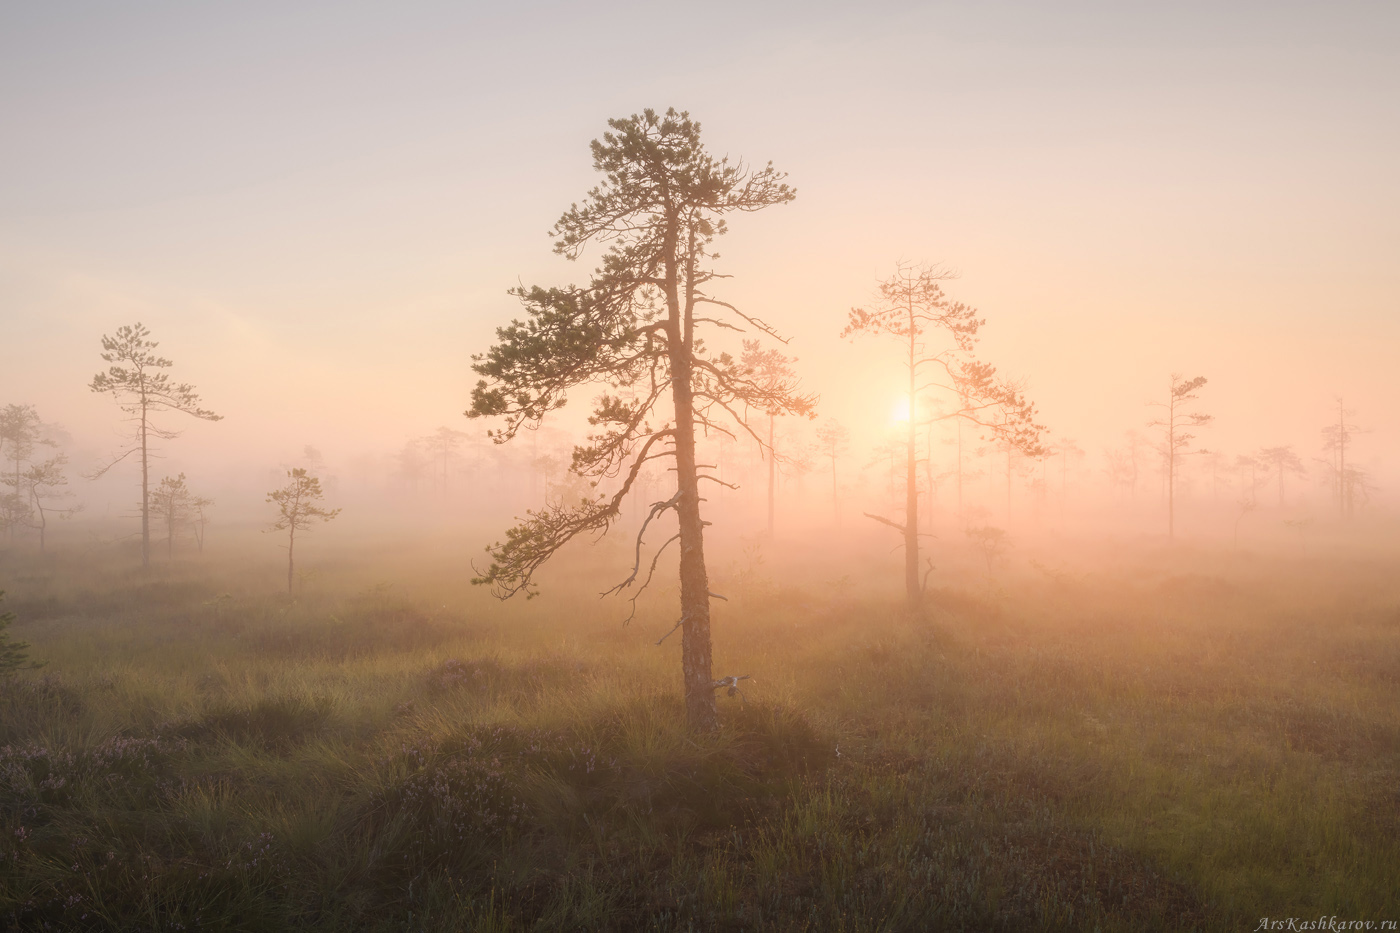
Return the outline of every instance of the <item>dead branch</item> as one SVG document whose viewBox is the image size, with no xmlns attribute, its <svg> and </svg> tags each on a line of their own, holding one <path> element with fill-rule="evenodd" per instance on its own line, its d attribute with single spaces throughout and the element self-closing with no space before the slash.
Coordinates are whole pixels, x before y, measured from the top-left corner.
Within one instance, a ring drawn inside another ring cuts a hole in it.
<svg viewBox="0 0 1400 933">
<path fill-rule="evenodd" d="M 869 513 L 862 513 L 866 517 L 893 528 L 897 530 L 902 534 L 907 533 L 906 527 L 886 518 Z"/>
<path fill-rule="evenodd" d="M 625 580 L 600 594 L 600 598 L 619 592 L 633 583 L 639 574 L 644 533 L 653 519 L 668 510 L 675 509 L 679 502 L 681 494 L 678 490 L 670 499 L 652 504 L 647 516 L 638 532 L 635 544 L 635 557 L 633 571 Z"/>
<path fill-rule="evenodd" d="M 783 337 L 769 325 L 758 318 L 749 315 L 741 311 L 732 304 L 714 298 L 697 296 L 694 300 L 698 303 L 708 303 L 723 307 L 733 312 L 758 329 L 784 344 L 788 344 L 789 340 Z"/>
<path fill-rule="evenodd" d="M 622 621 L 624 626 L 628 625 L 635 616 L 636 604 L 639 598 L 649 586 L 660 558 L 669 545 L 680 539 L 680 534 L 678 533 L 670 538 L 659 547 L 655 553 L 651 562 L 647 578 L 630 600 L 631 607 L 627 618 Z"/>
</svg>

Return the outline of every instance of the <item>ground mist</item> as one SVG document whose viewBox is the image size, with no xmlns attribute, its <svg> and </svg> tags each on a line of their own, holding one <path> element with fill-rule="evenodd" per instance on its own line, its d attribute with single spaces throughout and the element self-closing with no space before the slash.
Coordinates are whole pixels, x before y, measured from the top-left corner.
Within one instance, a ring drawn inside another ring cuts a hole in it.
<svg viewBox="0 0 1400 933">
<path fill-rule="evenodd" d="M 0 683 L 0 919 L 13 929 L 676 930 L 1253 930 L 1264 916 L 1400 920 L 1395 870 L 1400 860 L 1400 586 L 1381 562 L 1146 548 L 1095 569 L 1031 566 L 934 576 L 925 615 L 907 616 L 893 588 L 767 565 L 752 549 L 730 562 L 715 620 L 716 675 L 749 674 L 740 696 L 720 695 L 723 729 L 703 738 L 684 732 L 676 639 L 654 644 L 673 624 L 674 593 L 658 588 L 625 627 L 626 603 L 596 598 L 599 567 L 581 559 L 558 569 L 541 599 L 501 605 L 467 584 L 466 562 L 424 550 L 328 557 L 289 600 L 269 562 L 232 552 L 176 560 L 139 573 L 124 553 L 4 556 L 0 577 L 17 636 L 48 664 Z"/>
</svg>

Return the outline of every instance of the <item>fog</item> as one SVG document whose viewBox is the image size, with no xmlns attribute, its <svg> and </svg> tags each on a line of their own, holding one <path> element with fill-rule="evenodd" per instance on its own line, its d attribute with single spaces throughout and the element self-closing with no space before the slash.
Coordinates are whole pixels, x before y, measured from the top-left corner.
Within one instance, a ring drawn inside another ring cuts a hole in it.
<svg viewBox="0 0 1400 933">
<path fill-rule="evenodd" d="M 1400 7 L 1393 3 L 452 4 L 79 2 L 0 6 L 0 925 L 7 929 L 506 930 L 1338 929 L 1396 927 L 1400 760 L 1400 377 Z"/>
<path fill-rule="evenodd" d="M 475 378 L 469 362 L 520 309 L 507 288 L 584 281 L 598 251 L 572 264 L 551 253 L 545 231 L 593 182 L 587 146 L 611 117 L 675 105 L 700 119 L 710 148 L 788 172 L 795 202 L 736 222 L 720 245 L 724 298 L 770 322 L 787 339 L 803 384 L 853 435 L 838 477 L 849 527 L 885 506 L 874 457 L 901 397 L 894 346 L 838 338 L 849 308 L 864 304 L 898 260 L 938 262 L 960 273 L 946 291 L 986 317 L 978 355 L 1024 383 L 1053 444 L 1072 437 L 1085 456 L 1070 466 L 1017 464 L 1009 519 L 991 462 L 972 454 L 970 503 L 1014 530 L 1101 526 L 1152 534 L 1159 484 L 1149 463 L 1132 497 L 1105 479 L 1106 453 L 1146 426 L 1172 372 L 1208 377 L 1199 405 L 1215 418 L 1192 445 L 1235 457 L 1290 444 L 1307 465 L 1268 520 L 1331 517 L 1321 442 L 1340 396 L 1358 428 L 1354 461 L 1373 485 L 1364 510 L 1381 514 L 1395 486 L 1398 208 L 1395 11 L 1369 4 L 1157 8 L 1086 4 L 1051 12 L 1015 5 L 786 9 L 715 9 L 689 33 L 672 13 L 658 21 L 689 52 L 640 60 L 600 49 L 644 47 L 648 28 L 624 6 L 590 15 L 546 4 L 487 14 L 426 5 L 395 12 L 337 6 L 220 11 L 151 4 L 121 11 L 98 7 L 7 9 L 0 35 L 0 102 L 8 133 L 0 164 L 0 307 L 7 349 L 0 401 L 28 405 L 63 430 L 85 522 L 131 509 L 133 473 L 123 466 L 98 484 L 76 480 L 122 445 L 115 406 L 86 387 L 101 368 L 100 337 L 139 320 L 223 422 L 166 422 L 184 436 L 161 444 L 158 475 L 181 473 L 218 502 L 219 521 L 257 521 L 272 480 L 314 446 L 351 517 L 373 511 L 437 522 L 522 509 L 552 481 L 530 458 L 564 455 L 592 398 L 581 390 L 544 434 L 492 452 L 479 442 L 485 425 L 462 418 Z M 450 467 L 445 509 L 397 459 L 407 444 L 442 426 L 473 434 Z M 1243 493 L 1236 476 L 1206 480 L 1200 458 L 1187 465 L 1184 533 L 1217 534 Z M 782 525 L 817 528 L 828 512 L 822 465 L 780 477 Z M 708 507 L 751 533 L 756 449 L 738 441 L 725 454 L 744 489 Z M 810 444 L 812 424 L 779 426 L 797 454 Z M 942 436 L 931 446 L 938 474 L 951 468 Z"/>
<path fill-rule="evenodd" d="M 720 244 L 721 297 L 773 325 L 817 416 L 776 418 L 772 529 L 764 416 L 753 419 L 757 435 L 705 433 L 700 455 L 723 479 L 704 504 L 714 546 L 883 548 L 891 534 L 865 516 L 899 518 L 904 495 L 898 460 L 909 407 L 895 342 L 840 337 L 850 308 L 867 305 L 899 262 L 934 263 L 955 274 L 945 291 L 985 318 L 975 353 L 1022 387 L 1042 428 L 1039 453 L 1004 455 L 976 424 L 918 426 L 920 510 L 935 554 L 965 546 L 968 527 L 997 527 L 1023 542 L 1161 537 L 1168 527 L 1168 482 L 1158 418 L 1173 373 L 1207 379 L 1192 410 L 1212 416 L 1181 452 L 1173 496 L 1179 538 L 1242 547 L 1317 547 L 1387 534 L 1396 486 L 1398 223 L 1395 12 L 1369 4 L 1149 8 L 1085 3 L 1053 12 L 1016 5 L 714 9 L 703 24 L 657 13 L 686 55 L 583 54 L 583 49 L 646 47 L 651 28 L 624 6 L 589 15 L 547 4 L 489 13 L 425 4 L 406 10 L 246 7 L 235 13 L 152 4 L 119 12 L 97 6 L 6 10 L 0 40 L 0 105 L 8 130 L 0 170 L 0 307 L 8 351 L 0 379 L 0 403 L 33 407 L 49 440 L 68 457 L 66 497 L 47 535 L 57 544 L 113 547 L 131 536 L 141 494 L 133 458 L 91 479 L 131 445 L 130 429 L 111 397 L 90 390 L 105 336 L 139 320 L 220 421 L 157 415 L 150 483 L 183 474 L 193 494 L 212 498 L 210 536 L 271 521 L 266 497 L 295 466 L 309 468 L 344 515 L 326 538 L 443 532 L 484 547 L 529 508 L 608 492 L 566 472 L 597 390 L 574 388 L 566 407 L 504 446 L 487 440 L 488 419 L 468 420 L 474 359 L 521 310 L 512 286 L 584 283 L 600 251 L 572 263 L 551 253 L 546 230 L 594 183 L 587 146 L 611 117 L 676 104 L 700 120 L 710 149 L 787 172 L 796 200 L 735 222 Z M 646 469 L 621 523 L 635 527 L 668 478 Z M 835 422 L 850 432 L 834 463 L 817 432 Z M 1282 468 L 1259 457 L 1282 447 L 1298 458 Z M 10 540 L 33 542 L 35 529 L 11 520 Z M 1329 436 L 1347 424 L 1346 467 Z M 737 357 L 744 334 L 713 338 Z"/>
</svg>

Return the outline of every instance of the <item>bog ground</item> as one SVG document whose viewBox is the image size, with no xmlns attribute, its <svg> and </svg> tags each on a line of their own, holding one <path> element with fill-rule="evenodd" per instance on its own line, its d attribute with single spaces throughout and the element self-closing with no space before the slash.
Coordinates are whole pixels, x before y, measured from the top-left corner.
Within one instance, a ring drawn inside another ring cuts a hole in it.
<svg viewBox="0 0 1400 933">
<path fill-rule="evenodd" d="M 1036 563 L 996 573 L 939 574 L 925 618 L 906 616 L 895 589 L 743 556 L 734 559 L 716 621 L 716 675 L 749 674 L 740 696 L 721 695 L 722 731 L 702 738 L 684 732 L 676 640 L 655 644 L 673 620 L 674 594 L 656 591 L 626 628 L 617 601 L 595 598 L 603 553 L 560 568 L 539 600 L 500 605 L 466 584 L 465 556 L 425 550 L 327 558 L 290 601 L 272 563 L 228 552 L 133 571 L 129 555 L 6 555 L 0 573 L 18 636 L 47 666 L 11 677 L 0 689 L 0 917 L 13 929 L 644 930 L 1254 930 L 1262 917 L 1400 920 L 1400 583 L 1380 559 L 1126 548 L 1093 573 Z"/>
</svg>

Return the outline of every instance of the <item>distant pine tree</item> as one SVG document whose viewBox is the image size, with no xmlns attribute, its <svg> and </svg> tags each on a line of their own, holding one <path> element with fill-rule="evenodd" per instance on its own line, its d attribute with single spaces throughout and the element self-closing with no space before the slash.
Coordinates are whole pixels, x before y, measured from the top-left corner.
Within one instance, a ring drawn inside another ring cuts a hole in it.
<svg viewBox="0 0 1400 933">
<path fill-rule="evenodd" d="M 0 677 L 8 675 L 17 670 L 40 667 L 41 664 L 29 660 L 27 650 L 30 646 L 26 643 L 10 640 L 9 634 L 5 631 L 15 620 L 13 613 L 0 611 Z M 0 589 L 0 602 L 4 599 L 5 592 Z"/>
</svg>

